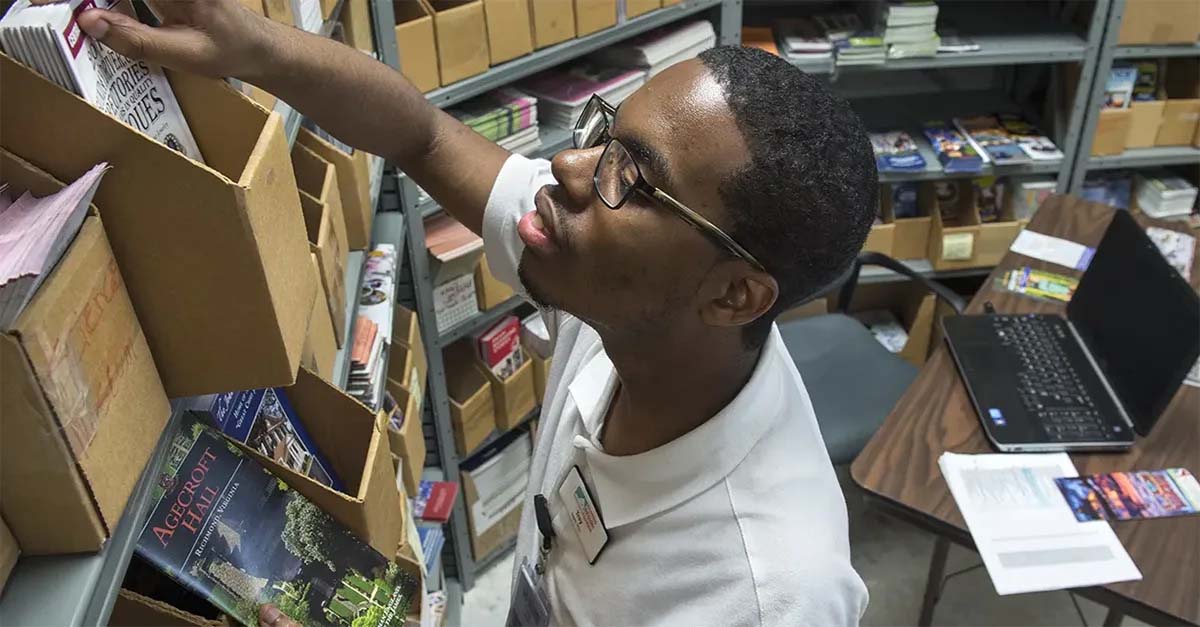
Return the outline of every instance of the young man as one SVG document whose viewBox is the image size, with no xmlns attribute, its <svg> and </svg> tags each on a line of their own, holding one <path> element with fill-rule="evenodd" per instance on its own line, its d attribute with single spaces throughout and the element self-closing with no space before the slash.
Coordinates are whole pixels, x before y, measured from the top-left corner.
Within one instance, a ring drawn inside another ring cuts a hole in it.
<svg viewBox="0 0 1200 627">
<path fill-rule="evenodd" d="M 850 564 L 845 505 L 802 382 L 772 322 L 778 313 L 835 279 L 860 250 L 876 210 L 877 179 L 871 147 L 857 116 L 815 80 L 777 58 L 753 49 L 720 47 L 663 71 L 616 109 L 594 98 L 575 133 L 576 148 L 542 162 L 511 155 L 432 106 L 401 75 L 349 48 L 254 16 L 234 0 L 175 0 L 156 5 L 165 22 L 159 29 L 95 10 L 82 16 L 84 30 L 120 52 L 178 69 L 247 80 L 284 99 L 347 143 L 382 156 L 401 167 L 468 228 L 482 234 L 492 271 L 542 305 L 557 342 L 518 540 L 511 622 L 595 625 L 832 625 L 857 623 L 867 603 L 867 591 Z M 286 620 L 270 609 L 263 621 Z"/>
</svg>

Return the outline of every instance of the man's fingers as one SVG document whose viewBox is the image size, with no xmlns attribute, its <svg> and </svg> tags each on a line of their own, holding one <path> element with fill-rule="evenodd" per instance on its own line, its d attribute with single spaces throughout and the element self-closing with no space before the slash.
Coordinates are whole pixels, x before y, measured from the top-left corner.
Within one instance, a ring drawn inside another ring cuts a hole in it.
<svg viewBox="0 0 1200 627">
<path fill-rule="evenodd" d="M 202 34 L 187 27 L 151 27 L 133 18 L 116 12 L 101 10 L 89 10 L 80 15 L 79 22 L 82 29 L 90 36 L 123 55 L 158 65 L 204 73 L 203 68 L 196 67 L 204 58 L 204 43 Z"/>
<path fill-rule="evenodd" d="M 294 621 L 274 606 L 268 604 L 259 607 L 258 623 L 260 627 L 302 627 L 300 624 Z"/>
</svg>

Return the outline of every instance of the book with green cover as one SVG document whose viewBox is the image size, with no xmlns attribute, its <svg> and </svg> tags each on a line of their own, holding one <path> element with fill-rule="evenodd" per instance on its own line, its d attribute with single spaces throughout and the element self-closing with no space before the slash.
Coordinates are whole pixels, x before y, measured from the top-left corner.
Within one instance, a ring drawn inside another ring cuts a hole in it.
<svg viewBox="0 0 1200 627">
<path fill-rule="evenodd" d="M 488 93 L 471 100 L 449 111 L 454 117 L 485 137 L 494 142 L 537 124 L 537 99 L 514 88 L 503 88 Z"/>
</svg>

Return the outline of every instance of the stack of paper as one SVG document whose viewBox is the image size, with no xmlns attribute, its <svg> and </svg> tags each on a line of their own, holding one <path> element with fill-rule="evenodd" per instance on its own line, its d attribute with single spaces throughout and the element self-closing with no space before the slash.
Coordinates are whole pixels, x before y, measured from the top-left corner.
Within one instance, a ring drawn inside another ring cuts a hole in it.
<svg viewBox="0 0 1200 627">
<path fill-rule="evenodd" d="M 12 202 L 0 180 L 0 329 L 7 329 L 12 325 L 65 252 L 81 226 L 92 198 L 108 165 L 101 163 L 93 167 L 79 179 L 59 192 L 42 198 L 35 198 L 26 191 Z"/>
<path fill-rule="evenodd" d="M 1137 172 L 1136 177 L 1137 200 L 1139 209 L 1151 217 L 1165 219 L 1185 217 L 1189 215 L 1197 199 L 1197 188 L 1182 177 L 1160 168 L 1146 172 Z"/>
<path fill-rule="evenodd" d="M 932 57 L 937 54 L 940 41 L 935 28 L 939 7 L 933 2 L 917 2 L 893 1 L 888 3 L 883 16 L 885 24 L 884 41 L 888 47 L 888 58 Z"/>
<path fill-rule="evenodd" d="M 351 351 L 351 363 L 347 392 L 373 410 L 378 410 L 382 404 L 382 396 L 385 350 L 390 346 L 395 294 L 396 250 L 393 244 L 377 244 L 366 258 Z"/>
<path fill-rule="evenodd" d="M 800 61 L 818 61 L 832 59 L 833 55 L 833 44 L 826 36 L 824 31 L 812 20 L 808 18 L 780 20 L 777 24 L 784 52 L 789 59 Z"/>
<path fill-rule="evenodd" d="M 588 61 L 563 69 L 552 70 L 536 75 L 522 84 L 522 90 L 539 98 L 539 120 L 540 124 L 566 128 L 573 128 L 585 105 L 593 94 L 598 95 L 614 106 L 618 105 L 641 86 L 646 81 L 646 71 L 625 69 L 601 65 L 593 61 Z"/>
<path fill-rule="evenodd" d="M 32 4 L 30 0 L 17 0 L 0 21 L 0 47 L 10 56 L 33 69 L 63 88 L 80 96 L 97 108 L 133 126 L 143 133 L 197 161 L 202 161 L 201 155 L 171 88 L 161 68 L 125 57 L 87 36 L 78 25 L 77 18 L 83 11 L 94 8 L 107 9 L 134 16 L 129 0 L 72 0 L 50 4 Z"/>
<path fill-rule="evenodd" d="M 647 70 L 647 77 L 651 77 L 674 64 L 694 57 L 715 45 L 716 39 L 712 23 L 707 20 L 698 20 L 679 26 L 671 26 L 658 29 L 636 38 L 628 42 L 611 46 L 596 53 L 593 58 L 601 64 L 630 69 Z"/>
<path fill-rule="evenodd" d="M 525 155 L 530 154 L 541 146 L 537 119 L 538 111 L 536 98 L 513 88 L 502 88 L 477 97 L 447 112 L 477 132 L 512 152 Z"/>
</svg>

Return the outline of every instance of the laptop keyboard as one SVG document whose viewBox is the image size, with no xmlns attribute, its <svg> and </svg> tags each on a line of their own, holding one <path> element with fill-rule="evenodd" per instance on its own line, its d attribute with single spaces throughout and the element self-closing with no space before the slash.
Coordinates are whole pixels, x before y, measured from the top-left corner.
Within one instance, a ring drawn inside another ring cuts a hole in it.
<svg viewBox="0 0 1200 627">
<path fill-rule="evenodd" d="M 1102 441 L 1112 438 L 1079 376 L 1068 359 L 1062 345 L 1068 342 L 1066 324 L 1042 317 L 1018 316 L 995 316 L 992 323 L 1001 342 L 1016 358 L 1018 365 L 1017 372 L 1018 392 L 1025 409 L 1040 420 L 1052 442 Z"/>
</svg>

